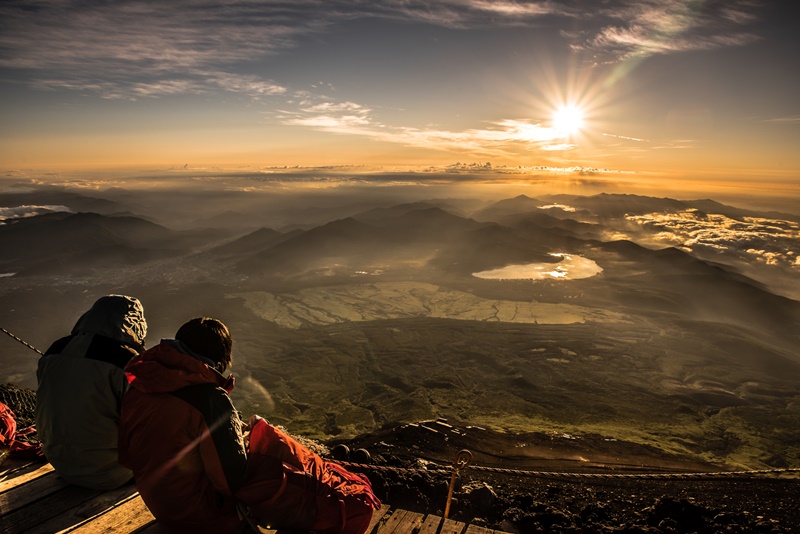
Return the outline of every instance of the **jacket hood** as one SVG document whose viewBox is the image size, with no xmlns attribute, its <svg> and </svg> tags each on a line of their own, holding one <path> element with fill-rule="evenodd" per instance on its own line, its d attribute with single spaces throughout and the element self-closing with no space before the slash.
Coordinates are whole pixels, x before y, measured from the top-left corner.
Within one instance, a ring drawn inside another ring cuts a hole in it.
<svg viewBox="0 0 800 534">
<path fill-rule="evenodd" d="M 225 377 L 187 349 L 183 344 L 174 340 L 163 340 L 160 344 L 142 353 L 130 361 L 125 369 L 130 382 L 130 387 L 145 393 L 169 393 L 191 385 L 210 384 L 220 387 L 229 392 L 233 389 L 233 376 Z"/>
<path fill-rule="evenodd" d="M 136 347 L 143 347 L 147 330 L 142 304 L 136 298 L 120 295 L 107 295 L 97 300 L 92 307 L 79 318 L 72 331 L 72 335 L 83 334 L 101 335 L 122 343 Z"/>
</svg>

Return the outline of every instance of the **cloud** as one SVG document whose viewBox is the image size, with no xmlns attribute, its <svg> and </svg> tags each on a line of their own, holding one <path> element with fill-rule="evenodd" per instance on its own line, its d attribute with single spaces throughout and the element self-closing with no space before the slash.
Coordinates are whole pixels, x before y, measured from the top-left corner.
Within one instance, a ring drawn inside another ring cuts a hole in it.
<svg viewBox="0 0 800 534">
<path fill-rule="evenodd" d="M 769 119 L 765 119 L 764 122 L 782 123 L 789 124 L 795 124 L 800 123 L 800 115 L 796 115 L 792 116 L 778 117 Z"/>
<path fill-rule="evenodd" d="M 71 211 L 68 207 L 61 205 L 22 205 L 24 206 L 8 207 L 0 207 L 0 225 L 4 225 L 6 221 L 21 218 L 31 217 L 54 212 L 67 212 Z"/>
<path fill-rule="evenodd" d="M 107 2 L 78 0 L 6 0 L 0 4 L 0 68 L 7 69 L 5 77 L 40 88 L 81 90 L 112 99 L 162 96 L 180 93 L 197 94 L 220 90 L 239 92 L 257 98 L 287 92 L 281 83 L 256 75 L 259 60 L 284 52 L 305 41 L 311 35 L 324 33 L 337 23 L 359 19 L 398 21 L 467 30 L 477 28 L 553 24 L 573 28 L 578 20 L 587 26 L 573 46 L 613 58 L 742 45 L 757 38 L 743 29 L 756 18 L 756 8 L 750 1 L 702 2 L 683 0 L 616 0 L 600 4 L 586 0 L 555 2 L 548 0 L 403 0 L 352 1 L 348 0 L 269 0 L 223 1 L 192 0 Z M 600 28 L 598 23 L 610 20 L 617 22 Z"/>
<path fill-rule="evenodd" d="M 563 204 L 555 203 L 551 204 L 542 206 L 538 206 L 538 209 L 547 210 L 553 209 L 557 209 L 566 212 L 575 212 L 576 208 Z"/>
<path fill-rule="evenodd" d="M 244 74 L 232 67 L 273 54 L 294 45 L 300 36 L 314 30 L 315 22 L 297 18 L 289 23 L 273 2 L 252 3 L 206 2 L 198 0 L 181 0 L 166 2 L 129 1 L 104 3 L 67 0 L 59 2 L 6 0 L 0 4 L 0 47 L 4 52 L 0 58 L 0 68 L 8 69 L 7 77 L 15 77 L 39 89 L 70 89 L 94 93 L 106 99 L 131 99 L 179 94 L 201 94 L 217 90 L 232 91 L 256 97 L 284 93 L 285 89 L 280 84 L 253 74 Z"/>
<path fill-rule="evenodd" d="M 540 148 L 546 151 L 562 151 L 569 150 L 573 149 L 577 147 L 577 145 L 569 143 L 559 143 L 561 144 L 545 145 Z"/>
<path fill-rule="evenodd" d="M 800 253 L 800 224 L 793 221 L 755 217 L 732 218 L 721 214 L 704 213 L 694 208 L 676 213 L 653 213 L 642 215 L 630 215 L 625 218 L 652 232 L 651 237 L 657 243 L 683 247 L 691 251 L 715 251 L 729 253 L 747 262 L 755 261 L 771 266 L 793 267 L 797 265 L 797 258 Z"/>
<path fill-rule="evenodd" d="M 35 88 L 43 90 L 72 90 L 97 94 L 100 98 L 112 100 L 136 100 L 140 98 L 149 98 L 180 94 L 205 94 L 208 90 L 206 85 L 188 80 L 175 79 L 171 80 L 167 79 L 150 82 L 143 82 L 129 81 L 125 82 L 111 81 L 95 81 L 77 78 L 72 80 L 58 79 L 45 79 L 37 80 L 32 84 Z"/>
<path fill-rule="evenodd" d="M 206 74 L 203 80 L 197 79 L 166 79 L 144 82 L 131 80 L 97 81 L 78 78 L 70 80 L 66 79 L 42 79 L 32 82 L 33 87 L 43 90 L 57 90 L 62 89 L 93 93 L 101 98 L 111 100 L 137 100 L 141 98 L 154 98 L 172 95 L 193 95 L 206 94 L 217 88 L 225 91 L 248 95 L 252 98 L 257 99 L 263 96 L 277 95 L 286 93 L 287 89 L 270 80 L 261 80 L 254 76 L 241 76 L 225 73 Z"/>
<path fill-rule="evenodd" d="M 639 138 L 625 136 L 606 133 L 601 134 L 607 137 L 611 137 L 620 139 L 634 141 L 639 142 L 643 142 L 646 140 Z"/>
<path fill-rule="evenodd" d="M 227 91 L 246 94 L 254 98 L 264 96 L 286 94 L 287 88 L 274 82 L 273 80 L 263 79 L 254 75 L 240 75 L 223 72 L 210 72 L 205 75 L 208 81 Z"/>
<path fill-rule="evenodd" d="M 446 0 L 432 3 L 424 0 L 354 2 L 347 0 L 277 0 L 219 1 L 193 0 L 104 2 L 76 0 L 6 0 L 0 4 L 0 68 L 9 69 L 9 75 L 39 88 L 70 89 L 95 92 L 105 98 L 134 98 L 174 94 L 181 91 L 194 94 L 220 89 L 256 96 L 280 94 L 286 91 L 279 83 L 256 76 L 250 68 L 259 60 L 294 47 L 309 35 L 322 32 L 339 22 L 357 19 L 383 19 L 459 28 L 516 23 L 559 11 L 550 1 L 532 1 Z M 487 13 L 495 15 L 488 22 Z"/>
<path fill-rule="evenodd" d="M 489 123 L 489 127 L 456 131 L 428 128 L 393 126 L 382 123 L 374 117 L 373 109 L 353 102 L 336 102 L 325 99 L 315 102 L 310 97 L 300 102 L 295 110 L 283 109 L 278 116 L 284 125 L 308 127 L 320 131 L 332 133 L 363 136 L 380 141 L 427 149 L 444 150 L 490 156 L 513 156 L 516 149 L 567 150 L 576 146 L 564 142 L 566 136 L 563 132 L 530 120 L 506 119 Z"/>
<path fill-rule="evenodd" d="M 600 10 L 604 15 L 618 22 L 603 27 L 600 31 L 581 34 L 584 40 L 573 43 L 573 49 L 593 51 L 600 61 L 615 61 L 651 55 L 741 46 L 755 42 L 760 37 L 745 28 L 757 19 L 758 4 L 748 0 L 732 0 L 725 2 L 698 2 L 690 0 L 627 0 L 610 3 L 605 9 Z"/>
<path fill-rule="evenodd" d="M 515 17 L 536 17 L 545 15 L 560 14 L 566 13 L 563 7 L 559 7 L 551 2 L 526 2 L 495 0 L 496 1 L 484 0 L 473 1 L 468 3 L 472 8 L 494 14 Z"/>
</svg>

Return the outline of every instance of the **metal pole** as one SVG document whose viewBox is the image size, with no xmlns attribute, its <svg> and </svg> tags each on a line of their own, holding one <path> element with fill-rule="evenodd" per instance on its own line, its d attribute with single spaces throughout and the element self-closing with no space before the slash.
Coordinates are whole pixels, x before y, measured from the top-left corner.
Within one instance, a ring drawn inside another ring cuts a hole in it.
<svg viewBox="0 0 800 534">
<path fill-rule="evenodd" d="M 452 497 L 456 478 L 460 470 L 466 468 L 471 462 L 472 458 L 472 454 L 469 450 L 463 449 L 457 453 L 453 465 L 453 472 L 451 476 L 446 504 L 443 516 L 445 520 L 448 518 L 450 510 Z"/>
</svg>

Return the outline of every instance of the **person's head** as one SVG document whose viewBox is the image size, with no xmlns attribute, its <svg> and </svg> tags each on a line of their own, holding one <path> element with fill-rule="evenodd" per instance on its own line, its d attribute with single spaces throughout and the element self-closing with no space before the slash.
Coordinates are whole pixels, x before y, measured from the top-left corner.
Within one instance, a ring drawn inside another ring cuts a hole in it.
<svg viewBox="0 0 800 534">
<path fill-rule="evenodd" d="M 79 319 L 72 330 L 72 335 L 83 334 L 93 334 L 107 337 L 129 346 L 139 351 L 144 349 L 147 326 L 142 305 L 136 298 L 122 295 L 107 295 L 98 299 L 89 310 L 84 313 Z"/>
<path fill-rule="evenodd" d="M 216 362 L 216 368 L 221 374 L 232 364 L 232 338 L 228 329 L 221 321 L 207 317 L 199 317 L 190 320 L 181 326 L 176 333 L 175 338 L 185 344 L 192 352 Z"/>
</svg>

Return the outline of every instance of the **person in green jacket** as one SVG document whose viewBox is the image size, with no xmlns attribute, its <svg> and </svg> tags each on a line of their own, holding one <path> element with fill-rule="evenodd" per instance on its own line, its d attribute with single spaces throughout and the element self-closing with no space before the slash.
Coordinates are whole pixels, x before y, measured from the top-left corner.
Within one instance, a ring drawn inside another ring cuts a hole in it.
<svg viewBox="0 0 800 534">
<path fill-rule="evenodd" d="M 95 489 L 106 490 L 116 488 L 131 480 L 132 472 L 118 463 L 118 431 L 123 394 L 128 390 L 128 380 L 124 371 L 125 365 L 143 350 L 147 328 L 142 305 L 136 298 L 120 295 L 107 295 L 97 300 L 91 308 L 80 317 L 70 335 L 56 340 L 39 360 L 37 374 L 36 427 L 46 456 L 58 475 L 70 484 Z"/>
</svg>

